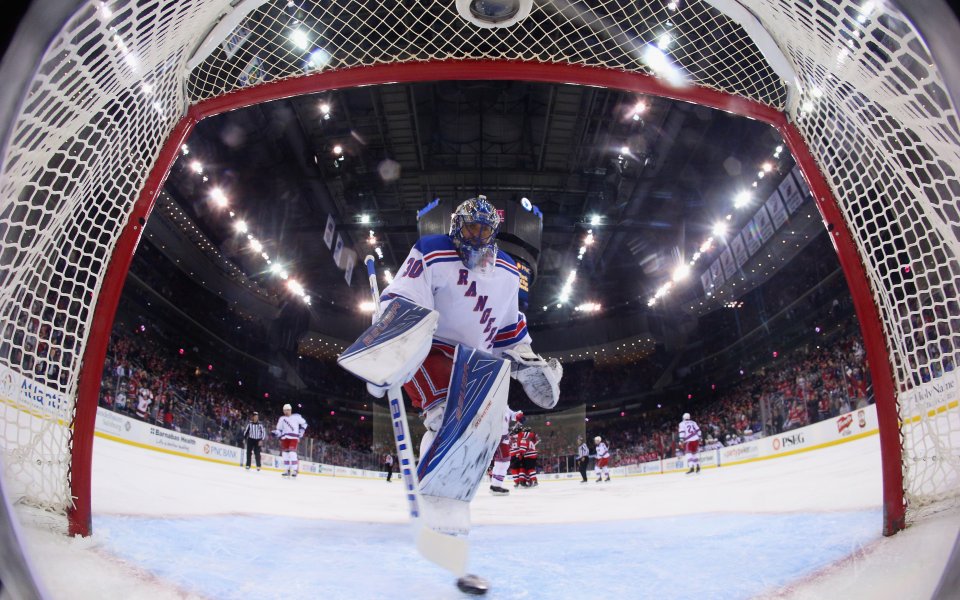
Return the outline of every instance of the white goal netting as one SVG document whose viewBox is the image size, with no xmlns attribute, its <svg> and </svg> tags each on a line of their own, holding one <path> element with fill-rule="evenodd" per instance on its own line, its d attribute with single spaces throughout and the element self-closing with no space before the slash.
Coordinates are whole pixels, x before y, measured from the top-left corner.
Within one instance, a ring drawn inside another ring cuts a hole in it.
<svg viewBox="0 0 960 600">
<path fill-rule="evenodd" d="M 620 71 L 625 79 L 669 68 L 689 85 L 744 97 L 786 113 L 797 126 L 835 196 L 860 253 L 881 318 L 886 339 L 902 424 L 905 493 L 912 515 L 956 499 L 960 490 L 960 433 L 956 366 L 960 327 L 957 287 L 960 276 L 960 180 L 960 138 L 956 111 L 923 40 L 903 16 L 882 1 L 744 0 L 736 22 L 716 7 L 739 7 L 733 1 L 536 0 L 530 16 L 508 29 L 479 29 L 458 16 L 453 0 L 277 0 L 269 1 L 185 0 L 87 2 L 48 45 L 13 124 L 0 171 L 0 311 L 0 437 L 5 473 L 21 498 L 58 512 L 70 508 L 71 432 L 79 379 L 96 303 L 113 250 L 162 147 L 190 105 L 231 94 L 239 102 L 246 92 L 270 82 L 359 67 L 428 61 L 499 60 L 578 65 Z M 795 73 L 785 80 L 783 61 Z M 774 45 L 760 39 L 764 29 Z"/>
</svg>

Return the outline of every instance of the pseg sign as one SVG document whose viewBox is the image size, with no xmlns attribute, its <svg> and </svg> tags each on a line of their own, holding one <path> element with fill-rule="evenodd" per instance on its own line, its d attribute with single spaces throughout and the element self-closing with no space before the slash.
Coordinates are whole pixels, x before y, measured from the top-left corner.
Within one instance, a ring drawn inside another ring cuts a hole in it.
<svg viewBox="0 0 960 600">
<path fill-rule="evenodd" d="M 798 433 L 780 435 L 773 438 L 772 443 L 773 450 L 776 452 L 804 446 L 806 443 L 806 438 L 802 432 L 796 432 Z"/>
</svg>

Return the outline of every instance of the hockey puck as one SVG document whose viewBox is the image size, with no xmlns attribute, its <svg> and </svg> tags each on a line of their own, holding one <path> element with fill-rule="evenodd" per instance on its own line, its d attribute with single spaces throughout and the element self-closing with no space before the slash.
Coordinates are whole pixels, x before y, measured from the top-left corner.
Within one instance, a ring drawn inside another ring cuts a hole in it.
<svg viewBox="0 0 960 600">
<path fill-rule="evenodd" d="M 476 575 L 465 575 L 457 580 L 457 586 L 459 590 L 467 594 L 474 595 L 485 595 L 489 589 L 489 585 L 486 580 Z"/>
</svg>

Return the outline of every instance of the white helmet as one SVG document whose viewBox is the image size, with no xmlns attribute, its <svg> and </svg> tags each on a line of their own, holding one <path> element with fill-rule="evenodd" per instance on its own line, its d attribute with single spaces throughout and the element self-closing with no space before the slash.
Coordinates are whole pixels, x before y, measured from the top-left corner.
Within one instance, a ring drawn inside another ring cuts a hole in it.
<svg viewBox="0 0 960 600">
<path fill-rule="evenodd" d="M 283 411 L 290 410 L 292 413 L 292 406 L 289 404 L 284 404 L 282 408 Z"/>
<path fill-rule="evenodd" d="M 601 436 L 596 436 L 594 439 L 595 444 L 599 444 L 602 440 Z"/>
<path fill-rule="evenodd" d="M 683 420 L 686 421 L 691 419 L 691 417 L 689 413 L 684 413 L 682 417 Z"/>
</svg>

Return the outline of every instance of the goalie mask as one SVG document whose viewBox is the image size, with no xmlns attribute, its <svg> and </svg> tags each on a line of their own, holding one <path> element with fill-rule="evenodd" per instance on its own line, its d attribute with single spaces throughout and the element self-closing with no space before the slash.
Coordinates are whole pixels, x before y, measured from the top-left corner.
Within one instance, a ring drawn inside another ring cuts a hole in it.
<svg viewBox="0 0 960 600">
<path fill-rule="evenodd" d="M 493 205 L 482 194 L 480 196 L 465 201 L 458 206 L 452 216 L 450 235 L 465 266 L 472 271 L 486 275 L 493 272 L 496 263 L 497 251 L 496 236 L 500 222 L 500 217 Z"/>
</svg>

